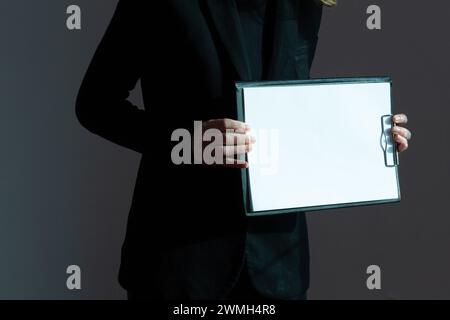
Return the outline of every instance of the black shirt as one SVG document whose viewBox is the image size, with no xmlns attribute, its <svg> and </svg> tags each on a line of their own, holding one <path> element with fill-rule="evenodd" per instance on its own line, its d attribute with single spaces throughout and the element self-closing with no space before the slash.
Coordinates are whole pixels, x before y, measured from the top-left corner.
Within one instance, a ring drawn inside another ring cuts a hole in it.
<svg viewBox="0 0 450 320">
<path fill-rule="evenodd" d="M 253 80 L 260 80 L 263 78 L 266 52 L 267 26 L 268 19 L 267 15 L 272 10 L 266 10 L 268 7 L 268 0 L 235 0 L 238 10 L 244 39 L 244 43 L 250 65 Z"/>
</svg>

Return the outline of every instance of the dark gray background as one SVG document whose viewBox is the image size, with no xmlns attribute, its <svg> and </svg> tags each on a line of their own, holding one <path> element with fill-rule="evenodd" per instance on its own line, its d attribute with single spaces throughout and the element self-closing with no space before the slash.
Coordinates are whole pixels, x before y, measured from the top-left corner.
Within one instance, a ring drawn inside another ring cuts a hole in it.
<svg viewBox="0 0 450 320">
<path fill-rule="evenodd" d="M 119 287 L 117 280 L 121 246 L 140 156 L 91 134 L 80 126 L 75 117 L 74 104 L 77 91 L 90 59 L 113 13 L 117 0 L 38 1 L 26 0 L 1 0 L 0 5 L 0 64 L 0 136 L 2 147 L 0 164 L 0 299 L 123 299 L 126 293 Z M 413 132 L 413 142 L 409 151 L 401 156 L 401 180 L 402 200 L 401 204 L 336 210 L 308 214 L 312 267 L 310 299 L 450 299 L 449 213 L 447 185 L 449 181 L 449 128 L 448 124 L 450 93 L 448 77 L 450 69 L 450 48 L 447 35 L 450 3 L 443 0 L 431 3 L 415 0 L 377 1 L 355 0 L 341 0 L 339 6 L 325 11 L 318 50 L 312 73 L 313 77 L 389 75 L 394 79 L 395 111 L 407 113 L 410 119 L 409 127 Z M 369 31 L 365 26 L 367 6 L 378 3 L 382 9 L 382 31 Z M 66 266 L 77 263 L 82 269 L 82 291 L 66 290 Z M 77 3 L 82 9 L 82 31 L 69 31 L 66 27 L 66 7 Z M 366 267 L 377 263 L 382 269 L 382 291 L 369 291 L 366 287 Z M 138 89 L 133 95 L 133 101 L 140 103 L 140 94 Z"/>
</svg>

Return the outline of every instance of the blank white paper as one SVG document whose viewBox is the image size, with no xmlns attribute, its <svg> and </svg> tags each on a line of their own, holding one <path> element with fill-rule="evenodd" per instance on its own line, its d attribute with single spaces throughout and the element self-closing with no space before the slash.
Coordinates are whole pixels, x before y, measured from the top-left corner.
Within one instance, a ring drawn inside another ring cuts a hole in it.
<svg viewBox="0 0 450 320">
<path fill-rule="evenodd" d="M 249 167 L 249 179 L 253 207 L 253 211 L 261 211 L 355 203 L 400 198 L 399 192 L 396 167 L 386 167 L 384 153 L 380 141 L 382 131 L 381 116 L 391 114 L 391 102 L 390 83 L 346 83 L 244 87 L 245 122 L 250 125 L 257 140 L 253 151 L 248 155 Z"/>
</svg>

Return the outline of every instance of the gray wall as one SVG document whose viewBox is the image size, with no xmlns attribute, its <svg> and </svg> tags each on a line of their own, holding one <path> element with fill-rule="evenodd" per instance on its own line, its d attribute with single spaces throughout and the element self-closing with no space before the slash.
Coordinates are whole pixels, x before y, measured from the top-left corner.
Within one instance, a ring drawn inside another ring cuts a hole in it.
<svg viewBox="0 0 450 320">
<path fill-rule="evenodd" d="M 23 0 L 1 0 L 0 5 L 0 64 L 0 137 L 3 148 L 0 165 L 0 299 L 79 299 L 122 299 L 126 295 L 117 282 L 121 246 L 139 161 L 139 155 L 109 143 L 89 133 L 78 124 L 74 112 L 74 102 L 79 85 L 89 62 L 115 8 L 116 0 L 39 1 Z M 448 121 L 450 97 L 448 76 L 450 49 L 446 32 L 450 9 L 450 3 L 439 1 L 439 5 L 416 0 L 377 1 L 355 0 L 341 0 L 338 8 L 325 10 L 319 45 L 312 75 L 316 77 L 378 75 L 392 75 L 396 111 L 408 113 L 413 137 L 411 149 L 401 157 L 401 176 L 402 200 L 401 204 L 338 210 L 308 214 L 312 260 L 311 299 L 450 299 L 449 215 L 447 211 L 450 150 Z M 365 10 L 370 3 L 382 6 L 383 22 L 382 31 L 368 31 L 365 26 Z M 82 7 L 82 31 L 68 31 L 65 25 L 66 9 L 72 3 Z M 367 291 L 365 269 L 373 263 L 382 267 L 382 291 Z M 82 269 L 82 291 L 66 290 L 66 266 L 77 263 Z M 132 99 L 140 104 L 140 93 L 137 89 Z"/>
</svg>

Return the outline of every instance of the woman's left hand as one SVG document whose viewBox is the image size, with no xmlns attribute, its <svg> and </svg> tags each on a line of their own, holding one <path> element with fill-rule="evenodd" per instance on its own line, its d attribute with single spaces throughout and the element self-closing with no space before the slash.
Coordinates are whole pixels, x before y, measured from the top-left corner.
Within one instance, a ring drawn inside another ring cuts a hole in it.
<svg viewBox="0 0 450 320">
<path fill-rule="evenodd" d="M 393 135 L 394 140 L 397 142 L 397 147 L 399 152 L 402 152 L 408 149 L 409 144 L 409 140 L 410 140 L 412 135 L 410 131 L 406 128 L 402 126 L 408 122 L 408 117 L 404 114 L 398 114 L 393 116 L 393 122 L 398 125 L 394 127 L 393 127 L 391 131 Z"/>
</svg>

